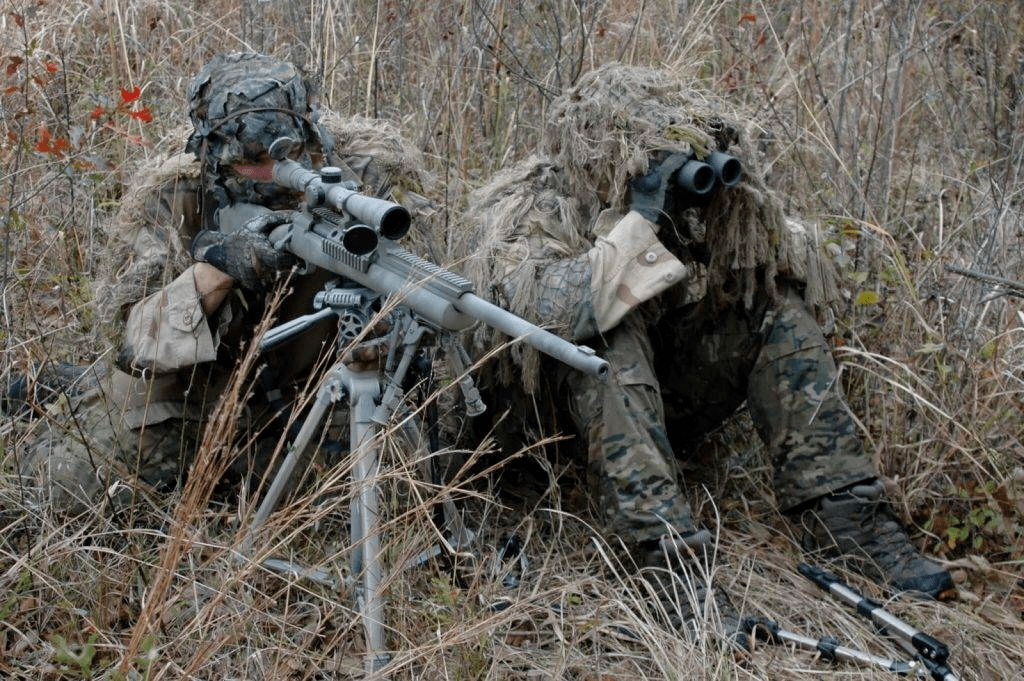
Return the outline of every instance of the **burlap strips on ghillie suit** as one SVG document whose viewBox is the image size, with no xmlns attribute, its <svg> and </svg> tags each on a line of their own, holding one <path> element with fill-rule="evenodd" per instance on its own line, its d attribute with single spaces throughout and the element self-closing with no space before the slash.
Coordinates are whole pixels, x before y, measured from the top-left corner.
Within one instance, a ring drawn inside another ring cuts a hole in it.
<svg viewBox="0 0 1024 681">
<path fill-rule="evenodd" d="M 544 265 L 584 253 L 589 247 L 578 202 L 563 185 L 564 177 L 550 161 L 536 155 L 511 168 L 501 171 L 485 186 L 473 193 L 464 223 L 474 231 L 463 243 L 470 255 L 465 258 L 465 272 L 482 296 L 528 320 L 537 322 L 536 306 L 541 269 Z M 528 345 L 518 342 L 500 355 L 498 382 L 506 385 L 520 378 L 528 394 L 536 391 L 540 354 Z M 478 326 L 474 338 L 475 351 L 480 353 L 507 342 L 508 338 L 488 327 Z M 530 234 L 529 243 L 515 236 Z M 552 329 L 564 336 L 566 329 Z"/>
<path fill-rule="evenodd" d="M 192 264 L 191 256 L 182 241 L 178 225 L 162 223 L 147 218 L 163 213 L 159 202 L 178 201 L 197 192 L 202 182 L 200 165 L 193 154 L 183 151 L 189 130 L 181 128 L 179 149 L 144 164 L 134 175 L 138 181 L 129 188 L 109 227 L 109 243 L 105 270 L 111 275 L 97 284 L 96 301 L 98 316 L 105 322 L 120 322 L 126 307 L 163 287 Z M 319 125 L 333 140 L 334 162 L 343 162 L 357 172 L 369 164 L 376 182 L 367 191 L 391 191 L 394 200 L 408 208 L 414 218 L 414 230 L 408 238 L 414 250 L 439 237 L 438 210 L 424 197 L 431 195 L 430 176 L 424 169 L 422 156 L 392 124 L 379 120 L 359 117 L 345 118 L 331 112 L 324 112 Z"/>
<path fill-rule="evenodd" d="M 160 289 L 191 264 L 191 256 L 183 246 L 176 232 L 178 225 L 167 224 L 153 225 L 146 215 L 158 207 L 156 203 L 165 197 L 157 195 L 163 187 L 183 183 L 196 187 L 199 182 L 199 166 L 192 154 L 181 151 L 165 154 L 141 164 L 131 176 L 133 183 L 129 185 L 117 211 L 106 226 L 108 242 L 101 271 L 107 273 L 96 282 L 95 303 L 99 320 L 109 323 L 119 319 L 125 307 Z M 179 147 L 183 147 L 187 133 L 182 126 Z"/>
<path fill-rule="evenodd" d="M 775 296 L 776 276 L 806 283 L 807 303 L 815 307 L 825 305 L 836 296 L 835 276 L 830 264 L 822 258 L 815 229 L 794 223 L 788 226 L 779 200 L 765 185 L 756 145 L 762 134 L 757 124 L 690 80 L 687 81 L 663 71 L 611 63 L 582 76 L 578 84 L 552 102 L 542 141 L 543 153 L 499 174 L 475 192 L 465 219 L 474 236 L 469 243 L 467 275 L 491 298 L 509 306 L 513 313 L 535 320 L 537 273 L 555 262 L 586 252 L 596 236 L 591 231 L 600 210 L 627 210 L 629 179 L 647 173 L 653 151 L 692 153 L 703 159 L 712 150 L 720 150 L 741 159 L 744 169 L 742 182 L 734 187 L 716 186 L 706 208 L 691 211 L 683 219 L 702 221 L 706 235 L 707 250 L 712 254 L 707 268 L 707 301 L 713 310 L 741 302 L 748 307 L 760 288 Z M 522 363 L 522 378 L 528 391 L 534 386 L 538 360 L 535 352 L 526 347 L 511 354 L 513 365 Z M 506 365 L 506 376 L 520 376 L 520 368 Z"/>
</svg>

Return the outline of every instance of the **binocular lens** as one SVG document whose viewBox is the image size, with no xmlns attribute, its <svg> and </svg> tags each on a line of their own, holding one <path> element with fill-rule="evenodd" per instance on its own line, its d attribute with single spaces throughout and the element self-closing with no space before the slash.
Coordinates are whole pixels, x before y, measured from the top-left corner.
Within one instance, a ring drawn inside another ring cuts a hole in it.
<svg viewBox="0 0 1024 681">
<path fill-rule="evenodd" d="M 710 165 L 696 160 L 689 160 L 677 171 L 676 180 L 678 185 L 695 194 L 700 195 L 708 193 L 713 187 L 715 180 L 715 173 Z"/>
<path fill-rule="evenodd" d="M 712 167 L 717 178 L 726 186 L 735 186 L 740 180 L 742 173 L 742 165 L 739 159 L 725 153 L 714 151 L 708 156 L 708 164 Z"/>
</svg>

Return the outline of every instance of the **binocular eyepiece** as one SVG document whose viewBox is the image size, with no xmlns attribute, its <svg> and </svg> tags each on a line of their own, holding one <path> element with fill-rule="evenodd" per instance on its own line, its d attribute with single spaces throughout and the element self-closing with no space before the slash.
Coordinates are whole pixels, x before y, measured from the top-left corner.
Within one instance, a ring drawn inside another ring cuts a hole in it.
<svg viewBox="0 0 1024 681">
<path fill-rule="evenodd" d="M 711 191 L 716 181 L 720 182 L 727 187 L 735 186 L 740 180 L 742 175 L 742 164 L 737 158 L 719 151 L 712 151 L 704 161 L 699 160 L 694 157 L 689 160 L 675 173 L 674 180 L 677 185 L 697 196 L 702 196 Z"/>
</svg>

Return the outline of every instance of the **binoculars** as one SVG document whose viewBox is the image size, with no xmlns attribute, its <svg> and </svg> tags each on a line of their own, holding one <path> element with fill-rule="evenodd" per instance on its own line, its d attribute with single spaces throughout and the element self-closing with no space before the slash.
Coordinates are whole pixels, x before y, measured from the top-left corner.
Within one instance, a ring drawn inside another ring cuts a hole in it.
<svg viewBox="0 0 1024 681">
<path fill-rule="evenodd" d="M 703 162 L 692 156 L 676 173 L 673 178 L 675 184 L 696 196 L 703 196 L 711 191 L 716 181 L 720 182 L 727 187 L 735 186 L 741 178 L 742 172 L 742 165 L 739 159 L 719 151 L 712 151 Z"/>
</svg>

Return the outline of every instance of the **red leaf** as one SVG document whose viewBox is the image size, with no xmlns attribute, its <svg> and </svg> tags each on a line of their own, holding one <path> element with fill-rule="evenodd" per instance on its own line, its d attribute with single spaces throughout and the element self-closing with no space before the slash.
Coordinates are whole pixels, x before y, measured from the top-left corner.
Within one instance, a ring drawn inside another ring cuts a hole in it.
<svg viewBox="0 0 1024 681">
<path fill-rule="evenodd" d="M 756 15 L 752 13 L 745 13 L 742 14 L 738 23 L 741 24 L 746 23 L 744 22 L 756 23 L 757 19 Z"/>
<path fill-rule="evenodd" d="M 16 56 L 10 56 L 8 65 L 5 73 L 9 76 L 13 75 L 24 62 L 23 58 Z"/>
<path fill-rule="evenodd" d="M 3 92 L 6 94 L 12 94 L 18 91 L 20 89 L 16 86 L 10 86 Z"/>
<path fill-rule="evenodd" d="M 130 112 L 130 117 L 137 120 L 148 123 L 153 121 L 153 117 L 151 113 L 146 106 L 138 110 Z"/>
<path fill-rule="evenodd" d="M 57 138 L 53 145 L 53 149 L 54 153 L 60 153 L 66 150 L 70 149 L 70 145 L 67 139 L 63 138 Z"/>
<path fill-rule="evenodd" d="M 40 138 L 35 147 L 36 151 L 43 153 L 52 153 L 54 150 L 50 143 L 51 133 L 45 128 L 40 128 Z"/>
<path fill-rule="evenodd" d="M 47 61 L 49 62 L 45 62 L 45 68 L 49 73 L 54 74 L 60 69 L 57 63 Z"/>
<path fill-rule="evenodd" d="M 140 97 L 141 93 L 141 88 L 137 86 L 130 90 L 128 89 L 121 89 L 120 94 L 123 102 L 128 103 L 134 101 Z"/>
<path fill-rule="evenodd" d="M 93 111 L 90 115 L 90 119 L 96 120 L 105 113 L 105 109 L 101 105 L 97 105 Z"/>
</svg>

